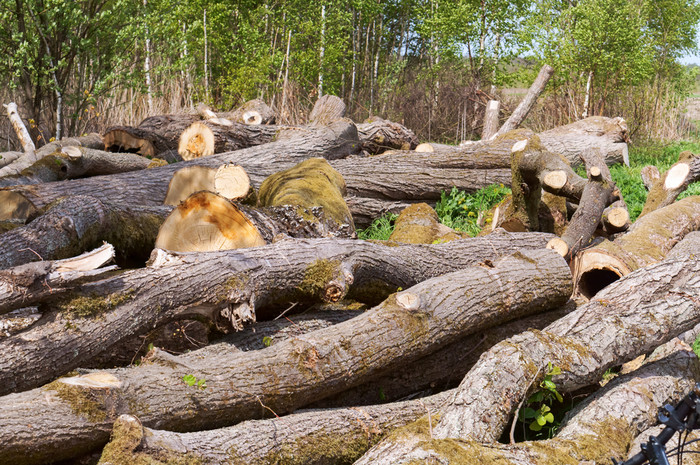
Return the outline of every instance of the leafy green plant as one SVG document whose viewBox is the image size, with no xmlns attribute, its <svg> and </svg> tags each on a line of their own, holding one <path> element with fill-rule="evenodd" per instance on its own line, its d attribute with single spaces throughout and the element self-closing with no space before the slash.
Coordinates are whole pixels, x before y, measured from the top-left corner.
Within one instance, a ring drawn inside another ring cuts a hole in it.
<svg viewBox="0 0 700 465">
<path fill-rule="evenodd" d="M 394 224 L 398 215 L 392 213 L 388 213 L 383 216 L 374 220 L 366 229 L 358 229 L 357 234 L 359 239 L 368 240 L 388 240 L 393 231 L 395 226 Z"/>
<path fill-rule="evenodd" d="M 700 357 L 700 335 L 698 335 L 698 336 L 695 340 L 691 346 L 692 349 L 697 356 Z"/>
<path fill-rule="evenodd" d="M 264 336 L 266 337 L 263 337 L 263 343 L 264 347 L 270 347 L 272 344 L 272 338 L 268 336 Z"/>
<path fill-rule="evenodd" d="M 519 413 L 519 419 L 523 424 L 528 425 L 529 430 L 548 438 L 552 437 L 558 425 L 556 421 L 552 407 L 555 400 L 559 403 L 563 403 L 563 398 L 557 390 L 556 385 L 552 380 L 553 376 L 561 374 L 561 369 L 548 361 L 547 371 L 543 379 L 539 385 L 539 389 L 528 398 L 526 406 Z"/>
<path fill-rule="evenodd" d="M 189 374 L 184 376 L 183 375 L 183 380 L 188 386 L 192 386 L 196 387 L 201 390 L 203 390 L 207 387 L 205 379 L 199 379 L 194 376 L 195 375 Z"/>
<path fill-rule="evenodd" d="M 466 232 L 472 236 L 476 236 L 481 230 L 478 220 L 481 216 L 505 197 L 511 193 L 511 189 L 501 184 L 492 184 L 470 195 L 453 187 L 449 193 L 443 192 L 440 199 L 437 203 L 435 209 L 441 222 L 445 225 L 453 229 Z M 486 219 L 484 223 L 488 223 L 491 219 Z"/>
</svg>

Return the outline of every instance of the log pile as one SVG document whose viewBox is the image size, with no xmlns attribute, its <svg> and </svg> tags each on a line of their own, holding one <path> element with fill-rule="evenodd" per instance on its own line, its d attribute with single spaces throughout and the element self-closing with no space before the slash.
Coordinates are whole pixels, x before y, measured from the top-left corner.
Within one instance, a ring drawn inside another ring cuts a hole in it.
<svg viewBox="0 0 700 465">
<path fill-rule="evenodd" d="M 699 157 L 687 152 L 664 174 L 645 169 L 650 196 L 641 218 L 631 225 L 625 202 L 607 167 L 626 153 L 627 132 L 623 120 L 594 117 L 537 134 L 518 127 L 554 70 L 545 66 L 527 99 L 499 131 L 495 104 L 483 140 L 459 146 L 423 145 L 403 125 L 376 118 L 357 125 L 345 117 L 345 103 L 333 95 L 320 98 L 304 125 L 275 126 L 275 113 L 261 101 L 250 101 L 234 112 L 218 113 L 199 105 L 196 114 L 151 116 L 135 128 L 110 128 L 94 147 L 92 136 L 35 148 L 29 139 L 0 174 L 0 351 L 0 463 L 286 463 L 602 463 L 628 455 L 633 439 L 654 426 L 657 406 L 680 399 L 700 376 L 700 363 L 688 346 L 674 338 L 700 324 L 699 197 L 675 200 L 700 173 Z M 496 182 L 511 186 L 512 195 L 493 210 L 491 223 L 478 238 L 443 226 L 431 205 L 454 186 L 471 193 Z M 535 440 L 523 432 L 537 393 L 546 388 L 567 399 L 586 398 L 567 413 L 553 401 L 548 406 L 562 423 L 551 439 Z M 356 228 L 389 211 L 400 213 L 389 241 L 359 241 Z M 600 388 L 604 372 L 646 355 L 645 363 Z M 22 139 L 18 108 L 7 108 Z M 585 165 L 585 177 L 571 168 L 579 162 Z"/>
</svg>

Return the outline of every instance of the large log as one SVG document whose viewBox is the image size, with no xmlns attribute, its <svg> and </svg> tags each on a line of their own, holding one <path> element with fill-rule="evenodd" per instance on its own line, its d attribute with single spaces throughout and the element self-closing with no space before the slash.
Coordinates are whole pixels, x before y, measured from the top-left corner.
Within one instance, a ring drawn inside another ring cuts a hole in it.
<svg viewBox="0 0 700 465">
<path fill-rule="evenodd" d="M 611 241 L 605 240 L 594 247 L 584 250 L 576 256 L 572 263 L 576 292 L 584 297 L 589 298 L 614 281 L 637 269 L 662 260 L 673 247 L 678 242 L 687 234 L 700 228 L 700 196 L 692 196 L 652 212 L 634 223 L 628 232 Z"/>
<path fill-rule="evenodd" d="M 261 100 L 255 99 L 247 102 L 234 111 L 229 113 L 221 113 L 216 116 L 227 118 L 233 122 L 236 122 L 251 125 L 255 125 L 264 124 L 262 125 L 274 124 L 276 119 L 276 113 L 266 104 Z"/>
<path fill-rule="evenodd" d="M 430 244 L 438 242 L 449 242 L 447 241 L 468 237 L 467 233 L 462 233 L 455 231 L 441 223 L 435 210 L 425 203 L 418 203 L 410 206 L 401 211 L 394 223 L 395 227 L 389 238 L 390 241 L 405 243 L 420 244 Z"/>
<path fill-rule="evenodd" d="M 24 226 L 16 228 L 1 235 L 3 246 L 0 250 L 0 269 L 7 268 L 34 261 L 62 259 L 78 255 L 107 241 L 115 246 L 119 263 L 143 263 L 148 257 L 154 245 L 160 227 L 172 208 L 168 206 L 150 207 L 135 206 L 111 203 L 88 196 L 81 195 L 66 198 L 58 202 L 44 214 Z"/>
<path fill-rule="evenodd" d="M 700 320 L 700 257 L 686 257 L 664 261 L 633 272 L 611 285 L 594 299 L 541 331 L 529 331 L 496 345 L 483 356 L 464 379 L 449 407 L 445 411 L 435 431 L 436 438 L 469 438 L 483 442 L 496 441 L 510 421 L 519 402 L 524 398 L 532 380 L 537 383 L 542 377 L 540 370 L 550 362 L 560 367 L 563 375 L 554 378 L 559 392 L 566 393 L 597 383 L 607 368 L 619 365 L 653 349 L 696 325 Z"/>
<path fill-rule="evenodd" d="M 165 198 L 169 181 L 176 170 L 189 166 L 198 165 L 216 167 L 229 163 L 236 163 L 247 169 L 247 165 L 260 164 L 260 173 L 253 182 L 260 182 L 268 175 L 297 163 L 313 156 L 332 159 L 346 156 L 359 150 L 356 128 L 350 123 L 341 121 L 328 126 L 300 129 L 278 141 L 237 151 L 176 164 L 136 172 L 27 186 L 22 186 L 0 190 L 0 219 L 17 218 L 26 219 L 32 211 L 42 208 L 59 198 L 71 195 L 87 195 L 117 203 L 126 203 L 146 205 L 162 205 Z M 249 172 L 252 179 L 254 173 Z"/>
<path fill-rule="evenodd" d="M 256 194 L 251 185 L 250 179 L 244 169 L 237 165 L 230 164 L 214 168 L 196 165 L 183 168 L 174 173 L 169 184 L 164 204 L 174 206 L 187 199 L 190 195 L 203 190 L 218 194 L 229 200 L 244 200 L 248 198 L 254 199 Z"/>
<path fill-rule="evenodd" d="M 491 442 L 483 444 L 473 440 L 456 441 L 451 438 L 439 438 L 434 435 L 436 430 L 423 419 L 394 432 L 355 463 L 359 465 L 371 464 L 422 463 L 509 464 L 513 465 L 548 464 L 572 465 L 609 463 L 613 457 L 618 458 L 625 455 L 634 436 L 655 423 L 658 407 L 667 403 L 677 403 L 693 385 L 700 371 L 697 357 L 686 344 L 672 349 L 668 355 L 630 374 L 614 380 L 571 411 L 569 420 L 562 425 L 553 439 L 506 444 Z"/>
<path fill-rule="evenodd" d="M 272 142 L 280 129 L 276 126 L 260 125 L 251 125 L 239 123 L 232 123 L 228 125 L 222 125 L 206 121 L 196 121 L 182 131 L 178 139 L 177 150 L 183 161 L 241 149 Z"/>
<path fill-rule="evenodd" d="M 183 365 L 174 357 L 156 351 L 148 360 L 135 367 L 60 379 L 42 388 L 0 398 L 0 462 L 35 463 L 72 457 L 106 443 L 111 425 L 118 415 L 126 413 L 138 416 L 145 426 L 176 431 L 214 428 L 257 417 L 271 410 L 280 415 L 369 379 L 393 365 L 406 364 L 470 332 L 477 332 L 501 322 L 561 305 L 572 291 L 566 262 L 554 251 L 542 250 L 517 253 L 498 260 L 431 279 L 393 295 L 377 307 L 350 321 L 278 344 L 268 349 Z M 206 382 L 205 390 L 182 381 L 187 374 Z M 154 282 L 148 284 L 151 293 L 169 294 Z M 139 309 L 142 315 L 154 310 L 153 306 Z M 181 282 L 177 293 L 188 293 Z M 131 303 L 139 292 L 135 289 Z"/>
<path fill-rule="evenodd" d="M 177 149 L 180 135 L 187 127 L 201 119 L 199 115 L 186 115 L 161 115 L 149 117 L 143 120 L 138 127 L 118 126 L 108 128 L 103 135 L 106 151 L 135 153 L 147 157 L 157 157 L 159 153 Z"/>
<path fill-rule="evenodd" d="M 687 187 L 691 183 L 697 181 L 700 177 L 700 156 L 689 151 L 685 151 L 679 154 L 679 161 L 667 170 L 664 174 L 654 181 L 648 193 L 647 198 L 639 218 L 655 210 L 663 207 L 672 204 L 676 199 Z"/>
<path fill-rule="evenodd" d="M 550 151 L 561 154 L 567 158 L 572 166 L 576 166 L 582 163 L 580 156 L 586 149 L 597 148 L 601 151 L 607 165 L 623 163 L 629 167 L 628 148 L 629 137 L 626 122 L 621 118 L 611 118 L 599 116 L 594 116 L 566 125 L 557 127 L 538 134 L 544 146 Z"/>
<path fill-rule="evenodd" d="M 327 125 L 344 117 L 346 110 L 346 106 L 340 98 L 334 95 L 326 94 L 318 99 L 309 115 L 309 122 L 314 125 Z"/>
<path fill-rule="evenodd" d="M 359 137 L 362 143 L 362 149 L 371 154 L 379 154 L 387 150 L 393 149 L 404 150 L 411 150 L 416 148 L 419 142 L 417 138 L 413 132 L 400 124 L 378 118 L 375 118 L 368 122 L 357 125 Z"/>
</svg>

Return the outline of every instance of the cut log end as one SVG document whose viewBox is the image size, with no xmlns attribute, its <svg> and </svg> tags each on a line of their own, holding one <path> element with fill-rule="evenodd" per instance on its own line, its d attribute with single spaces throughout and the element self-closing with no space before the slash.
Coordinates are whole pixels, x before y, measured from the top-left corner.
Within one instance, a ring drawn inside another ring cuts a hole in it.
<svg viewBox="0 0 700 465">
<path fill-rule="evenodd" d="M 228 199 L 240 199 L 246 196 L 250 190 L 250 180 L 244 169 L 239 165 L 223 165 L 216 170 L 214 177 L 214 186 L 216 193 Z"/>
<path fill-rule="evenodd" d="M 215 137 L 213 131 L 203 123 L 194 123 L 186 129 L 181 134 L 178 145 L 178 152 L 184 161 L 214 154 L 215 148 Z"/>
<path fill-rule="evenodd" d="M 629 211 L 625 208 L 620 207 L 616 207 L 605 213 L 605 222 L 610 225 L 616 228 L 623 228 L 629 221 Z"/>
<path fill-rule="evenodd" d="M 524 150 L 527 147 L 528 143 L 527 139 L 516 142 L 513 146 L 511 150 L 513 154 L 514 153 Z"/>
<path fill-rule="evenodd" d="M 588 250 L 578 255 L 573 266 L 575 276 L 577 276 L 575 287 L 575 293 L 587 299 L 591 299 L 600 291 L 617 280 L 631 272 L 630 268 L 619 259 L 609 254 L 594 250 Z"/>
<path fill-rule="evenodd" d="M 434 151 L 432 144 L 428 143 L 420 143 L 415 149 L 416 152 L 425 153 L 433 153 Z"/>
<path fill-rule="evenodd" d="M 61 383 L 89 389 L 116 389 L 121 387 L 122 383 L 120 380 L 110 373 L 104 372 L 96 372 L 80 376 L 67 377 L 57 379 Z"/>
<path fill-rule="evenodd" d="M 599 178 L 601 175 L 601 169 L 597 166 L 592 166 L 590 169 L 590 176 L 593 178 Z"/>
<path fill-rule="evenodd" d="M 553 238 L 547 243 L 546 248 L 554 250 L 558 253 L 563 257 L 566 257 L 569 252 L 569 247 L 565 241 L 560 238 Z"/>
<path fill-rule="evenodd" d="M 204 190 L 211 190 L 215 180 L 216 170 L 202 166 L 190 166 L 178 170 L 173 176 L 169 184 L 164 204 L 174 206 L 186 199 L 193 193 Z"/>
<path fill-rule="evenodd" d="M 257 125 L 261 124 L 263 119 L 261 114 L 258 111 L 252 110 L 245 112 L 242 117 L 245 124 L 252 125 Z"/>
<path fill-rule="evenodd" d="M 664 188 L 668 190 L 680 188 L 685 182 L 690 172 L 690 166 L 686 163 L 678 163 L 672 167 L 668 170 L 664 184 Z"/>
<path fill-rule="evenodd" d="M 567 180 L 567 175 L 565 171 L 560 170 L 550 172 L 545 175 L 543 180 L 544 184 L 555 190 L 561 189 L 566 184 Z"/>
<path fill-rule="evenodd" d="M 213 193 L 204 191 L 191 196 L 180 204 L 165 221 L 160 230 L 154 246 L 166 250 L 184 252 L 201 251 L 224 250 L 260 246 L 265 244 L 263 237 L 243 213 L 234 205 L 224 198 Z"/>
<path fill-rule="evenodd" d="M 0 220 L 25 220 L 37 212 L 36 207 L 22 194 L 7 190 L 9 191 L 0 191 Z"/>
</svg>

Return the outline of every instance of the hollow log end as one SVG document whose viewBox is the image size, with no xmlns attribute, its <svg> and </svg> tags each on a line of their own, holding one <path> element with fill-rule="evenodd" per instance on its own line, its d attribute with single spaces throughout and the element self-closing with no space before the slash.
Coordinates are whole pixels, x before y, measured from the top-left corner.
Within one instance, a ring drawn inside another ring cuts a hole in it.
<svg viewBox="0 0 700 465">
<path fill-rule="evenodd" d="M 572 267 L 575 276 L 574 293 L 587 299 L 591 299 L 600 291 L 617 280 L 633 271 L 634 266 L 625 262 L 621 253 L 616 255 L 615 251 L 618 247 L 613 243 L 605 240 L 602 244 L 591 249 L 584 250 L 575 257 Z"/>
<path fill-rule="evenodd" d="M 181 169 L 175 172 L 169 184 L 164 204 L 176 206 L 191 195 L 202 190 L 214 191 L 215 178 L 217 170 L 208 167 L 200 166 L 189 166 Z"/>
<path fill-rule="evenodd" d="M 8 190 L 0 191 L 0 220 L 26 220 L 31 216 L 37 213 L 38 209 L 25 196 L 20 193 Z"/>
<path fill-rule="evenodd" d="M 203 123 L 195 122 L 182 132 L 179 139 L 178 148 L 178 152 L 184 161 L 214 154 L 215 148 L 215 137 L 213 131 Z"/>
<path fill-rule="evenodd" d="M 257 125 L 261 124 L 263 119 L 261 114 L 255 110 L 250 110 L 243 113 L 242 117 L 245 124 L 252 125 Z"/>
<path fill-rule="evenodd" d="M 152 142 L 145 139 L 134 136 L 125 130 L 120 128 L 115 128 L 107 131 L 103 136 L 103 139 L 106 151 L 115 152 L 121 152 L 136 153 L 146 157 L 154 157 L 156 154 L 156 149 Z"/>
<path fill-rule="evenodd" d="M 245 215 L 234 205 L 219 195 L 209 192 L 203 191 L 194 194 L 178 205 L 163 223 L 156 239 L 155 247 L 167 250 L 183 252 L 225 250 L 259 246 L 264 245 L 265 241 L 260 233 Z"/>
</svg>

